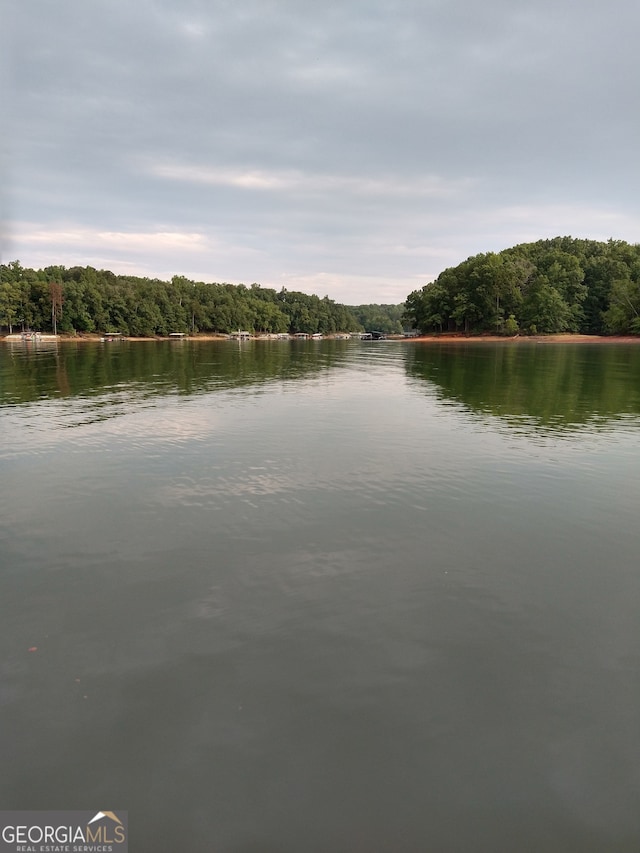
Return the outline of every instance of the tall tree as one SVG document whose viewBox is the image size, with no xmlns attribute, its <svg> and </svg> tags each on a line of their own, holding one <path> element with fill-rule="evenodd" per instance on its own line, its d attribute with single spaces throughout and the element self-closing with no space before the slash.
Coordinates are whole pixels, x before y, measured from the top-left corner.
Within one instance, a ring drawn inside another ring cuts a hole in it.
<svg viewBox="0 0 640 853">
<path fill-rule="evenodd" d="M 63 291 L 62 284 L 57 281 L 49 281 L 49 290 L 51 301 L 51 310 L 52 326 L 54 335 L 57 335 L 57 324 L 62 315 L 63 295 Z"/>
</svg>

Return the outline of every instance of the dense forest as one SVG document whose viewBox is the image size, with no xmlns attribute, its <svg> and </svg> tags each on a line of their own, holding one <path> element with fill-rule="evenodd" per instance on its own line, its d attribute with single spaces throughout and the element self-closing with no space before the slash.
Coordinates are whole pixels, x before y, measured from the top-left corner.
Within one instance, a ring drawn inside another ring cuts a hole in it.
<svg viewBox="0 0 640 853">
<path fill-rule="evenodd" d="M 359 324 L 366 332 L 377 331 L 387 334 L 402 334 L 405 309 L 405 305 L 402 303 L 398 305 L 384 304 L 369 304 L 349 307 L 349 309 Z"/>
<path fill-rule="evenodd" d="M 10 332 L 27 328 L 68 334 L 113 331 L 135 336 L 167 335 L 172 332 L 230 332 L 240 329 L 258 333 L 376 331 L 387 334 L 402 333 L 403 327 L 428 332 L 496 333 L 506 335 L 569 332 L 593 334 L 640 334 L 640 245 L 613 240 L 606 242 L 559 237 L 511 247 L 501 252 L 480 254 L 442 272 L 435 281 L 408 295 L 406 305 L 344 305 L 327 298 L 294 291 L 239 285 L 198 282 L 176 275 L 169 281 L 120 275 L 90 267 L 52 266 L 37 270 L 22 267 L 18 260 L 0 267 L 0 326 Z"/>
<path fill-rule="evenodd" d="M 558 237 L 516 246 L 498 253 L 480 254 L 442 272 L 435 281 L 410 294 L 406 304 L 406 320 L 423 332 L 438 331 L 491 332 L 505 335 L 568 332 L 591 334 L 640 334 L 640 245 L 612 240 L 603 242 L 567 237 Z"/>
<path fill-rule="evenodd" d="M 65 334 L 116 331 L 133 336 L 167 335 L 172 332 L 230 332 L 240 329 L 255 332 L 283 333 L 287 332 L 324 333 L 366 330 L 403 331 L 399 321 L 404 306 L 361 306 L 355 310 L 330 299 L 284 289 L 277 291 L 254 284 L 250 286 L 197 282 L 176 275 L 170 281 L 119 275 L 90 267 L 51 266 L 40 270 L 27 269 L 16 261 L 0 267 L 0 325 L 10 332 L 26 328 L 42 331 L 54 330 Z"/>
</svg>

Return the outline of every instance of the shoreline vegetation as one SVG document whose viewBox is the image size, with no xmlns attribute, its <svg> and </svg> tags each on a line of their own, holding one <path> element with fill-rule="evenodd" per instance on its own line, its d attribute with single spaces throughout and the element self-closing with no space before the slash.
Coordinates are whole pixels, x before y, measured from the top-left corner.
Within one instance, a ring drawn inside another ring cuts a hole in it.
<svg viewBox="0 0 640 853">
<path fill-rule="evenodd" d="M 640 335 L 640 244 L 633 245 L 619 240 L 604 242 L 566 237 L 558 237 L 515 246 L 497 253 L 490 252 L 471 257 L 457 266 L 446 269 L 432 282 L 407 296 L 404 316 L 422 333 L 460 331 L 471 334 L 492 333 L 509 337 L 520 333 L 529 337 L 563 333 L 622 336 Z"/>
<path fill-rule="evenodd" d="M 120 337 L 130 340 L 153 340 L 186 336 L 198 339 L 232 337 L 262 339 L 298 337 L 346 338 L 366 334 L 373 338 L 450 341 L 497 340 L 558 340 L 557 335 L 571 335 L 570 340 L 633 339 L 640 334 L 640 246 L 610 239 L 607 243 L 568 237 L 558 237 L 474 256 L 442 272 L 436 280 L 407 295 L 405 303 L 348 305 L 312 294 L 253 285 L 203 282 L 176 275 L 169 281 L 116 274 L 90 267 L 52 266 L 37 270 L 23 268 L 18 260 L 0 267 L 0 331 L 20 337 L 19 330 L 33 336 L 66 335 L 75 340 Z"/>
<path fill-rule="evenodd" d="M 91 267 L 74 267 L 52 266 L 37 270 L 22 267 L 19 260 L 0 266 L 0 333 L 36 332 L 40 334 L 93 335 L 103 336 L 116 332 L 129 338 L 153 338 L 181 334 L 229 335 L 244 329 L 249 335 L 330 334 L 377 331 L 382 334 L 402 334 L 406 328 L 403 324 L 404 304 L 347 306 L 328 298 L 283 288 L 279 291 L 255 283 L 251 285 L 195 281 L 179 276 L 164 280 L 121 275 Z"/>
</svg>

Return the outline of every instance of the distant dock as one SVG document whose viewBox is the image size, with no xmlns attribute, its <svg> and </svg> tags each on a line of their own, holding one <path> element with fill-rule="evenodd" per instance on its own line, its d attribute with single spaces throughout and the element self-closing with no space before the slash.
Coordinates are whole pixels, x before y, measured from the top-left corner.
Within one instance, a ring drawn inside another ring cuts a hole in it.
<svg viewBox="0 0 640 853">
<path fill-rule="evenodd" d="M 26 332 L 15 333 L 5 336 L 4 340 L 8 342 L 57 342 L 61 336 L 52 334 L 38 332 L 24 331 Z"/>
</svg>

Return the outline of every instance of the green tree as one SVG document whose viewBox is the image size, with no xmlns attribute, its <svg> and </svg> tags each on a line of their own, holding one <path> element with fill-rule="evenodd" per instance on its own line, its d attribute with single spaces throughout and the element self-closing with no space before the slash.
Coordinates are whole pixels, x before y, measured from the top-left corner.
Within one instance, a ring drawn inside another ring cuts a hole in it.
<svg viewBox="0 0 640 853">
<path fill-rule="evenodd" d="M 640 334 L 640 282 L 627 279 L 614 281 L 611 288 L 610 305 L 604 316 L 605 327 L 612 334 Z"/>
<path fill-rule="evenodd" d="M 570 311 L 569 307 L 555 288 L 551 286 L 546 276 L 540 274 L 529 289 L 522 307 L 522 317 L 524 325 L 530 327 L 534 325 L 539 333 L 555 333 L 565 331 L 569 325 Z"/>
</svg>

